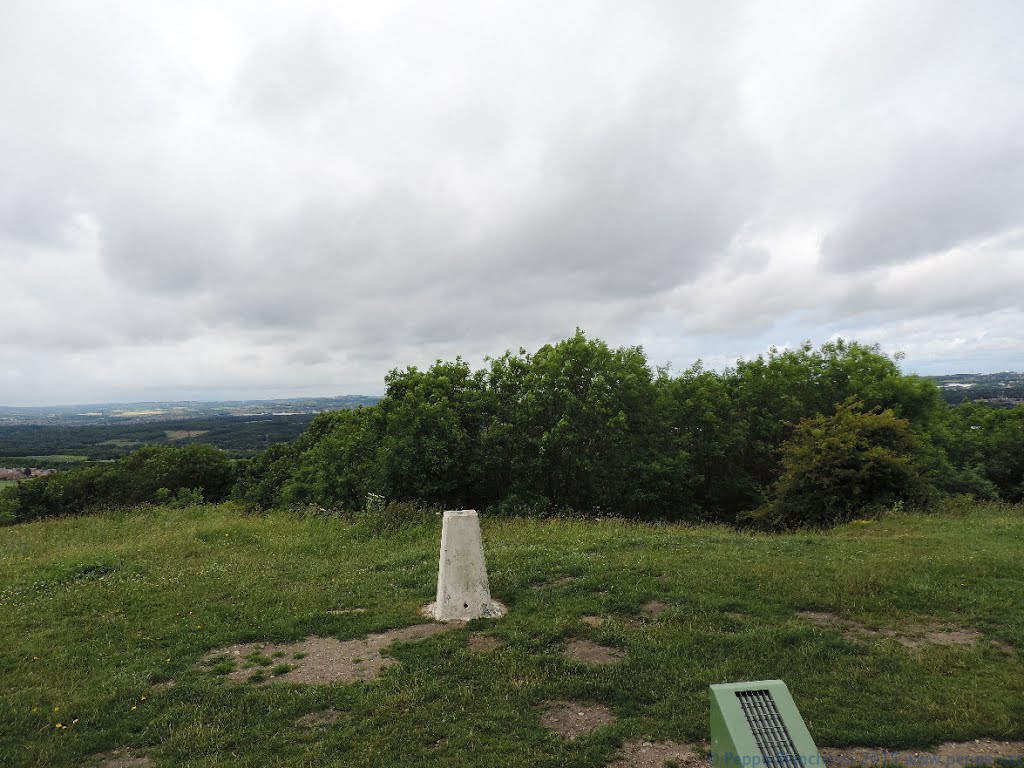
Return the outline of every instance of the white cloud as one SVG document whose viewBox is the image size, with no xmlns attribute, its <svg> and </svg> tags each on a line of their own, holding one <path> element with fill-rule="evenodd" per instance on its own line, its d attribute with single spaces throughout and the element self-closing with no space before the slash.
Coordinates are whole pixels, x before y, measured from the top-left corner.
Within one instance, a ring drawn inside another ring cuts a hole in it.
<svg viewBox="0 0 1024 768">
<path fill-rule="evenodd" d="M 1024 104 L 1016 97 L 1024 74 L 1024 50 L 1015 39 L 1024 11 L 1016 2 L 668 3 L 469 3 L 183 2 L 143 6 L 123 0 L 97 7 L 87 3 L 8 4 L 0 8 L 0 275 L 0 402 L 9 404 L 163 396 L 199 397 L 379 391 L 388 368 L 462 355 L 470 359 L 562 338 L 579 326 L 616 344 L 645 343 L 654 362 L 725 364 L 768 347 L 841 334 L 907 352 L 906 368 L 934 371 L 1017 367 L 1023 340 Z"/>
</svg>

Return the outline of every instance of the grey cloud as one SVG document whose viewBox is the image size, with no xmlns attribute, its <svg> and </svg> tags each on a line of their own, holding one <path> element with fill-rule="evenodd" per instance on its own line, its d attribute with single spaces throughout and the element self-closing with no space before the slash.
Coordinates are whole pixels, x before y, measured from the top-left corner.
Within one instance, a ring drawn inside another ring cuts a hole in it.
<svg viewBox="0 0 1024 768">
<path fill-rule="evenodd" d="M 59 245 L 68 242 L 74 231 L 74 207 L 71 201 L 54 190 L 45 188 L 33 191 L 28 184 L 16 185 L 12 184 L 4 190 L 0 190 L 0 233 L 13 240 L 42 245 Z"/>
<path fill-rule="evenodd" d="M 0 384 L 0 401 L 30 397 L 32 374 L 57 360 L 63 379 L 118 389 L 328 386 L 380 381 L 388 367 L 539 345 L 583 329 L 620 344 L 654 333 L 706 358 L 758 349 L 763 342 L 820 338 L 835 328 L 901 328 L 912 319 L 935 319 L 937 339 L 956 313 L 968 338 L 980 337 L 996 311 L 1024 320 L 1020 245 L 1024 224 L 1024 118 L 1017 95 L 1024 68 L 1016 37 L 1020 5 L 850 3 L 707 6 L 699 3 L 565 3 L 541 12 L 528 5 L 319 4 L 205 3 L 184 1 L 152 8 L 114 1 L 102 17 L 73 4 L 0 6 L 0 167 L 0 254 L 8 280 L 0 285 L 0 321 L 7 332 L 0 356 L 22 360 L 17 386 Z M 203 359 L 207 367 L 160 367 L 173 355 Z M 96 222 L 98 238 L 76 221 Z"/>
<path fill-rule="evenodd" d="M 641 300 L 691 280 L 713 265 L 747 221 L 757 215 L 763 179 L 756 171 L 764 163 L 755 146 L 729 126 L 733 118 L 727 94 L 683 110 L 673 103 L 669 91 L 666 103 L 643 101 L 631 108 L 628 118 L 595 135 L 589 132 L 574 133 L 550 153 L 551 161 L 545 168 L 544 188 L 526 211 L 510 212 L 507 228 L 480 249 L 484 256 L 467 270 L 467 278 L 479 285 L 490 279 L 499 295 L 522 286 L 530 300 L 549 298 L 584 301 L 630 297 Z"/>
<path fill-rule="evenodd" d="M 346 78 L 337 49 L 330 46 L 323 38 L 323 32 L 311 25 L 300 32 L 294 32 L 274 42 L 259 46 L 251 53 L 237 76 L 236 91 L 239 106 L 247 116 L 274 121 L 293 121 L 315 117 L 323 108 L 336 105 L 338 94 L 343 94 Z"/>
<path fill-rule="evenodd" d="M 102 251 L 105 269 L 112 279 L 134 289 L 156 294 L 190 294 L 226 281 L 229 277 L 233 244 L 225 223 L 215 212 L 182 200 L 145 196 L 140 199 L 120 202 L 116 211 L 100 220 Z"/>
<path fill-rule="evenodd" d="M 865 314 L 880 315 L 891 319 L 946 314 L 964 317 L 986 315 L 995 309 L 1016 308 L 1024 310 L 1024 257 L 997 252 L 970 254 L 968 265 L 937 257 L 907 270 L 880 275 L 861 275 L 843 283 L 844 291 L 819 310 L 819 316 L 841 312 L 849 317 Z"/>
<path fill-rule="evenodd" d="M 6 135 L 0 122 L 0 158 L 4 159 L 3 180 L 0 184 L 0 236 L 19 241 L 25 246 L 71 246 L 80 233 L 76 221 L 90 195 L 94 168 L 89 160 L 80 153 L 57 146 L 41 158 L 25 151 L 28 140 L 25 136 Z"/>
<path fill-rule="evenodd" d="M 822 245 L 823 262 L 829 269 L 846 272 L 909 261 L 978 239 L 995 236 L 1019 225 L 1024 218 L 1024 145 L 1017 136 L 1007 144 L 994 146 L 951 147 L 935 142 L 928 148 L 922 147 L 892 168 L 888 177 L 870 193 L 870 199 L 841 226 L 826 237 Z"/>
<path fill-rule="evenodd" d="M 352 317 L 369 344 L 378 335 L 366 326 L 366 317 L 382 323 L 380 333 L 387 338 L 399 334 L 401 325 L 382 316 L 384 308 L 388 314 L 413 313 L 445 284 L 436 276 L 444 272 L 457 222 L 446 208 L 415 200 L 403 193 L 383 192 L 359 203 L 329 205 L 320 201 L 298 207 L 293 213 L 273 223 L 257 225 L 258 235 L 243 259 L 244 268 L 207 298 L 204 315 L 218 326 L 257 330 L 280 328 L 296 332 L 312 332 Z"/>
</svg>

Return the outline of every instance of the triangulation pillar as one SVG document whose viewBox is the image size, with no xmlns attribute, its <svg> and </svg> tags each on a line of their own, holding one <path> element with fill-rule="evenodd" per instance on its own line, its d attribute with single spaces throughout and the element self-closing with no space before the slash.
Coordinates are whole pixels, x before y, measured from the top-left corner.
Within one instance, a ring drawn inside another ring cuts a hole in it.
<svg viewBox="0 0 1024 768">
<path fill-rule="evenodd" d="M 475 510 L 444 511 L 440 551 L 436 601 L 427 607 L 426 612 L 438 621 L 470 620 L 476 618 L 496 618 L 506 614 L 506 609 L 501 603 L 491 600 L 478 516 Z"/>
</svg>

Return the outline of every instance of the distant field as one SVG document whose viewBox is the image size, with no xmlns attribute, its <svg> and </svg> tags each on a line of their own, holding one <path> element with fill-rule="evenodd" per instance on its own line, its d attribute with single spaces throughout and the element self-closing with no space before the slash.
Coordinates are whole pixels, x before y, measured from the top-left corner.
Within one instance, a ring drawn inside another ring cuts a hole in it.
<svg viewBox="0 0 1024 768">
<path fill-rule="evenodd" d="M 147 444 L 180 444 L 193 441 L 207 443 L 222 449 L 234 457 L 247 457 L 276 443 L 293 440 L 303 433 L 315 415 L 309 413 L 277 416 L 224 416 L 131 423 L 81 425 L 0 424 L 0 466 L 44 466 L 60 468 L 76 461 L 116 459 Z"/>
<path fill-rule="evenodd" d="M 712 526 L 652 525 L 615 521 L 483 519 L 492 595 L 510 608 L 505 618 L 446 628 L 421 626 L 382 652 L 391 663 L 374 682 L 298 683 L 290 670 L 321 658 L 285 645 L 313 635 L 337 644 L 426 623 L 417 610 L 434 597 L 440 527 L 438 518 L 387 534 L 369 522 L 272 512 L 253 516 L 230 504 L 182 509 L 156 508 L 0 527 L 0 766 L 114 766 L 113 750 L 130 747 L 157 766 L 254 767 L 431 766 L 515 768 L 606 767 L 624 743 L 647 739 L 701 745 L 709 736 L 708 683 L 781 678 L 787 682 L 819 747 L 856 745 L 917 749 L 948 740 L 1024 739 L 1024 559 L 1024 506 L 954 504 L 935 514 L 894 514 L 821 533 L 758 535 Z M 546 729 L 543 714 L 558 701 L 604 706 L 605 726 L 571 741 Z M 272 640 L 283 648 L 232 657 L 226 646 Z M 330 662 L 348 671 L 381 659 L 369 653 Z"/>
<path fill-rule="evenodd" d="M 175 441 L 200 437 L 209 433 L 209 430 L 165 430 L 165 434 L 168 440 Z"/>
<path fill-rule="evenodd" d="M 8 457 L 0 456 L 0 465 L 15 467 L 29 467 L 38 466 L 42 464 L 71 464 L 83 462 L 87 460 L 87 456 L 66 454 L 52 454 L 50 455 L 43 455 L 21 456 Z"/>
<path fill-rule="evenodd" d="M 0 489 L 13 485 L 20 481 L 14 480 L 0 479 Z"/>
</svg>

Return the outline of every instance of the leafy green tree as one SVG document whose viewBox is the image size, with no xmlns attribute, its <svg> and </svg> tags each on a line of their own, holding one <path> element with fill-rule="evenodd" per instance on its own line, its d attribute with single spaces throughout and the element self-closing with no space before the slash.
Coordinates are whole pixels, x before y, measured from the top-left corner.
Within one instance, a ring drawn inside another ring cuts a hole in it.
<svg viewBox="0 0 1024 768">
<path fill-rule="evenodd" d="M 380 483 L 376 461 L 380 441 L 379 432 L 380 411 L 378 405 L 367 408 L 323 414 L 314 421 L 316 432 L 299 453 L 294 470 L 282 487 L 280 497 L 283 503 L 297 505 L 315 504 L 326 508 L 343 509 L 358 509 L 368 493 L 375 492 Z"/>
<path fill-rule="evenodd" d="M 602 341 L 588 339 L 579 329 L 574 336 L 554 345 L 545 345 L 535 355 L 506 356 L 492 362 L 490 377 L 495 413 L 484 440 L 485 449 L 509 448 L 514 474 L 509 480 L 513 492 L 543 496 L 558 507 L 632 515 L 650 514 L 653 501 L 647 494 L 651 470 L 657 394 L 646 356 L 640 347 L 612 349 Z"/>
<path fill-rule="evenodd" d="M 182 489 L 200 489 L 205 501 L 216 502 L 228 497 L 234 480 L 232 464 L 224 452 L 210 445 L 196 443 L 181 447 L 159 446 L 146 446 L 116 462 L 102 476 L 99 493 L 103 500 L 123 504 L 153 502 L 158 489 L 167 487 L 172 493 Z"/>
<path fill-rule="evenodd" d="M 699 362 L 675 378 L 661 371 L 656 382 L 658 389 L 659 437 L 657 441 L 656 470 L 651 476 L 658 484 L 658 494 L 664 498 L 661 505 L 669 519 L 682 519 L 733 522 L 738 511 L 760 504 L 760 488 L 750 472 L 743 469 L 747 454 L 748 417 L 736 408 L 727 379 L 716 372 L 704 370 Z"/>
<path fill-rule="evenodd" d="M 891 410 L 865 410 L 862 403 L 852 398 L 837 407 L 834 414 L 802 419 L 782 449 L 783 472 L 776 482 L 771 502 L 745 519 L 780 528 L 806 526 L 827 527 L 853 519 L 869 509 L 889 506 L 898 502 L 924 503 L 933 492 L 918 463 L 919 442 L 907 419 L 899 417 Z"/>
<path fill-rule="evenodd" d="M 47 517 L 80 514 L 95 506 L 121 506 L 158 501 L 160 492 L 164 490 L 173 495 L 187 489 L 192 500 L 201 492 L 203 500 L 212 502 L 221 501 L 229 494 L 233 481 L 233 465 L 222 451 L 209 445 L 195 444 L 184 447 L 147 446 L 124 458 L 113 462 L 90 465 L 20 482 L 4 502 L 6 515 L 19 522 Z"/>
<path fill-rule="evenodd" d="M 475 375 L 467 363 L 458 358 L 452 363 L 438 361 L 428 370 L 420 371 L 414 367 L 391 371 L 386 378 L 386 394 L 379 405 L 381 434 L 376 462 L 381 494 L 390 499 L 409 500 L 460 506 L 473 502 L 480 477 L 476 459 L 480 450 L 480 437 L 486 425 L 487 399 L 482 375 Z"/>
<path fill-rule="evenodd" d="M 1013 502 L 1024 500 L 1024 405 L 1010 409 L 994 408 L 982 403 L 967 402 L 949 410 L 945 421 L 937 435 L 951 466 L 949 474 L 956 486 L 950 490 L 970 493 L 981 498 L 999 498 Z"/>
<path fill-rule="evenodd" d="M 282 492 L 285 485 L 294 476 L 300 453 L 296 443 L 276 443 L 251 459 L 240 464 L 232 491 L 232 497 L 247 504 L 264 509 L 268 509 L 279 505 L 282 500 Z"/>
<path fill-rule="evenodd" d="M 987 445 L 985 468 L 987 478 L 998 488 L 1002 499 L 1012 502 L 1024 502 L 1024 406 L 1018 406 L 1012 409 L 993 409 L 983 427 L 986 431 Z"/>
<path fill-rule="evenodd" d="M 736 418 L 746 429 L 743 456 L 732 469 L 744 476 L 740 483 L 746 490 L 759 489 L 759 494 L 765 494 L 783 471 L 781 446 L 792 437 L 794 429 L 801 419 L 832 414 L 837 406 L 852 397 L 862 402 L 867 409 L 891 410 L 896 416 L 905 418 L 924 443 L 928 442 L 927 434 L 945 409 L 934 382 L 901 373 L 896 361 L 883 354 L 876 345 L 864 345 L 840 339 L 824 344 L 816 351 L 808 341 L 792 351 L 771 349 L 767 355 L 747 361 L 741 359 L 734 368 L 725 372 Z M 757 504 L 757 496 L 747 497 L 748 509 Z"/>
</svg>

